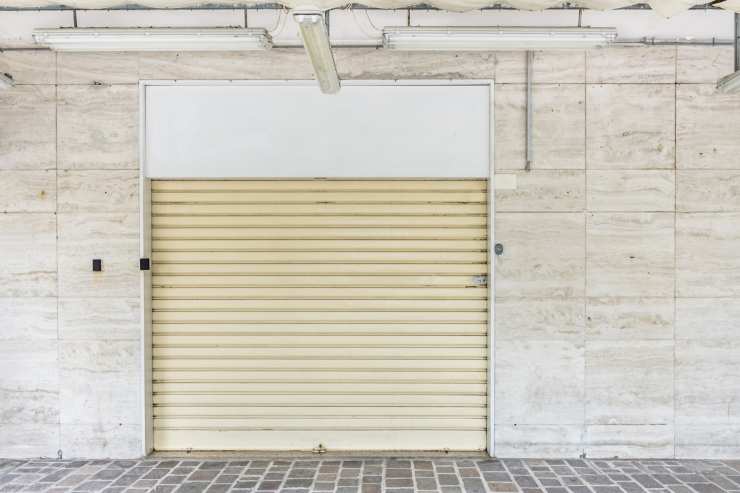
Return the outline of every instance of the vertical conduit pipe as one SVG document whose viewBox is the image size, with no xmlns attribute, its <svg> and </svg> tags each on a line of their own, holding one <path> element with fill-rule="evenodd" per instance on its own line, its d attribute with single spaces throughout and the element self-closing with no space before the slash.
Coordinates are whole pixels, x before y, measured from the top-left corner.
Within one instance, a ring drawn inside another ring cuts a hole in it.
<svg viewBox="0 0 740 493">
<path fill-rule="evenodd" d="M 525 170 L 530 172 L 533 160 L 533 148 L 532 143 L 533 137 L 532 133 L 533 113 L 532 81 L 533 75 L 533 70 L 534 52 L 530 50 L 531 51 L 527 51 L 527 58 L 526 69 L 527 73 L 526 78 L 526 132 L 525 155 L 526 160 L 525 165 Z"/>
</svg>

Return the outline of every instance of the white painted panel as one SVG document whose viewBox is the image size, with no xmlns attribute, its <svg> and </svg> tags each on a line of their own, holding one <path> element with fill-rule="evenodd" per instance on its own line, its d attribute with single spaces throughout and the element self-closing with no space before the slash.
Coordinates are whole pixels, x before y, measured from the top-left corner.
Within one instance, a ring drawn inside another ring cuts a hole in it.
<svg viewBox="0 0 740 493">
<path fill-rule="evenodd" d="M 722 40 L 731 40 L 733 36 L 733 12 L 718 10 L 692 10 L 679 13 L 669 18 L 664 17 L 652 10 L 624 10 L 603 12 L 599 11 L 588 10 L 583 12 L 582 22 L 583 26 L 616 27 L 618 34 L 617 41 L 638 40 L 646 37 L 667 40 L 679 39 L 684 40 L 696 39 L 701 40 L 708 40 L 715 38 Z"/>
<path fill-rule="evenodd" d="M 83 10 L 78 12 L 78 27 L 212 27 L 235 26 L 240 27 L 244 25 L 244 11 L 235 9 L 231 10 L 221 10 Z"/>
<path fill-rule="evenodd" d="M 533 26 L 549 27 L 556 26 L 576 26 L 578 21 L 578 10 L 557 10 L 535 11 L 505 10 L 491 9 L 493 10 L 479 10 L 464 12 L 459 12 L 428 10 L 412 10 L 410 15 L 411 26 Z"/>
<path fill-rule="evenodd" d="M 73 27 L 73 15 L 71 11 L 0 11 L 0 47 L 34 47 L 35 43 L 32 36 L 34 29 L 41 28 Z"/>
<path fill-rule="evenodd" d="M 218 85 L 158 85 L 146 87 L 146 174 L 153 178 L 191 177 L 196 178 L 231 177 L 277 178 L 292 177 L 362 177 L 385 178 L 414 177 L 487 177 L 489 166 L 489 85 L 346 85 L 338 95 L 324 96 L 312 83 L 271 85 L 234 84 Z"/>
<path fill-rule="evenodd" d="M 337 46 L 346 45 L 382 45 L 382 30 L 384 26 L 402 26 L 407 24 L 407 10 L 380 10 L 358 9 L 341 9 L 330 11 L 330 31 L 332 43 Z"/>
</svg>

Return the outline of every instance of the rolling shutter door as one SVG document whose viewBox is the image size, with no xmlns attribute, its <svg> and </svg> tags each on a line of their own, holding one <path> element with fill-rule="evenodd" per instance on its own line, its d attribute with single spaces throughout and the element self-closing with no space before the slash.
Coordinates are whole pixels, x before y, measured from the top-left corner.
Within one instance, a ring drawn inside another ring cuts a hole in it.
<svg viewBox="0 0 740 493">
<path fill-rule="evenodd" d="M 480 279 L 487 274 L 487 184 L 485 180 L 373 181 L 302 180 L 298 181 L 152 181 L 153 338 L 153 374 L 155 445 L 156 450 L 309 450 L 321 444 L 331 450 L 482 450 L 486 448 L 487 384 L 487 288 Z"/>
</svg>

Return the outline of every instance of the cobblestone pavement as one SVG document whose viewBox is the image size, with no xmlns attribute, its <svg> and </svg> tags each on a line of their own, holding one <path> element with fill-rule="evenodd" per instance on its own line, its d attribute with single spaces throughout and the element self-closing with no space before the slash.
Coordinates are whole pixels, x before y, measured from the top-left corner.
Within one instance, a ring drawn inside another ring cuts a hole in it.
<svg viewBox="0 0 740 493">
<path fill-rule="evenodd" d="M 258 460 L 163 459 L 62 461 L 46 459 L 30 460 L 0 460 L 0 491 L 94 492 L 174 492 L 178 493 L 269 492 L 301 493 L 322 492 L 351 493 L 412 493 L 416 491 L 436 491 L 444 493 L 481 493 L 485 492 L 538 493 L 707 493 L 740 492 L 740 461 L 694 460 L 538 460 L 463 458 L 407 458 Z"/>
</svg>

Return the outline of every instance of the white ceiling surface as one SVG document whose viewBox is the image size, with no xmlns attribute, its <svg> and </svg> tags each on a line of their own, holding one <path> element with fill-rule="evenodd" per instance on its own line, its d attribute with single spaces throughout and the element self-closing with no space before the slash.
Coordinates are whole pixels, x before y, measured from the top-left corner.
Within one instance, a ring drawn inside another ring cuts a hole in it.
<svg viewBox="0 0 740 493">
<path fill-rule="evenodd" d="M 404 26 L 409 20 L 411 25 L 426 26 L 573 26 L 578 24 L 579 11 L 575 10 L 550 10 L 539 12 L 508 10 L 480 10 L 461 13 L 431 10 L 384 10 L 342 9 L 330 11 L 330 33 L 333 46 L 352 45 L 377 45 L 381 39 L 381 31 L 384 26 Z M 686 11 L 667 19 L 650 10 L 582 11 L 583 26 L 616 27 L 620 41 L 654 38 L 665 40 L 731 40 L 733 36 L 733 14 L 728 11 L 714 9 Z M 81 10 L 77 12 L 78 27 L 211 27 L 244 25 L 244 10 L 225 9 L 221 10 Z M 73 27 L 73 15 L 71 11 L 0 11 L 0 47 L 23 47 L 34 46 L 32 31 L 37 28 Z M 296 25 L 288 11 L 274 9 L 247 10 L 247 23 L 249 27 L 263 27 L 269 31 L 276 46 L 302 46 Z"/>
<path fill-rule="evenodd" d="M 426 0 L 425 3 L 437 8 L 455 11 L 473 10 L 500 4 L 523 10 L 539 10 L 562 5 L 563 0 Z M 132 3 L 126 0 L 2 0 L 7 6 L 18 7 L 45 7 L 60 5 L 81 9 L 100 9 L 123 6 Z M 647 0 L 648 4 L 662 16 L 670 17 L 695 5 L 707 3 L 701 0 Z M 136 4 L 152 8 L 188 8 L 206 6 L 214 2 L 207 0 L 136 0 Z M 640 2 L 636 0 L 573 0 L 569 4 L 580 7 L 598 10 L 608 10 L 632 5 Z M 351 0 L 282 0 L 278 2 L 290 8 L 311 6 L 323 9 L 345 7 Z M 362 0 L 362 5 L 384 9 L 404 8 L 419 3 L 418 0 Z M 227 3 L 236 7 L 264 4 L 266 0 L 232 0 Z M 726 0 L 716 5 L 729 10 L 740 11 L 740 0 Z"/>
</svg>

